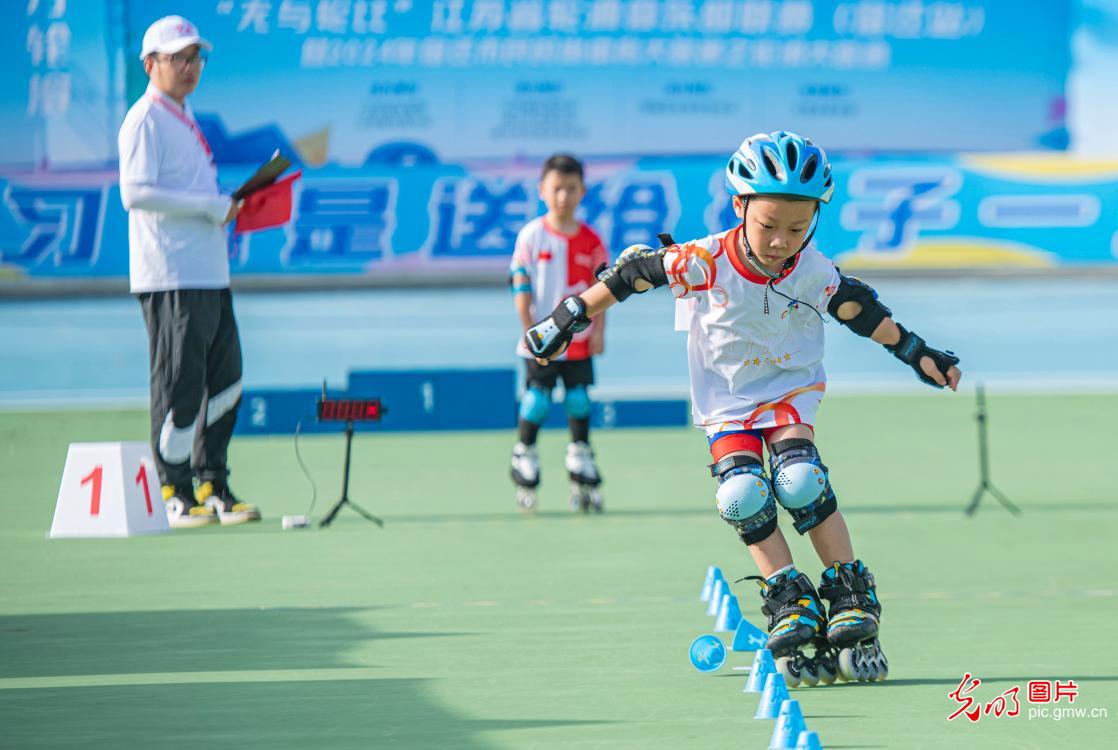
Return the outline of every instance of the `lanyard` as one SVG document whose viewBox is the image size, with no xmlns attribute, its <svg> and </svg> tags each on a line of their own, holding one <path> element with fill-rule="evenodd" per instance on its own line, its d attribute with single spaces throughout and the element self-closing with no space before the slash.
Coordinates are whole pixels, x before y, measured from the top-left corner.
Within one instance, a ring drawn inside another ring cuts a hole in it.
<svg viewBox="0 0 1118 750">
<path fill-rule="evenodd" d="M 170 104 L 161 96 L 152 92 L 149 96 L 153 101 L 162 107 L 190 129 L 195 135 L 207 156 L 212 162 L 213 158 L 211 149 L 203 134 L 195 122 Z"/>
</svg>

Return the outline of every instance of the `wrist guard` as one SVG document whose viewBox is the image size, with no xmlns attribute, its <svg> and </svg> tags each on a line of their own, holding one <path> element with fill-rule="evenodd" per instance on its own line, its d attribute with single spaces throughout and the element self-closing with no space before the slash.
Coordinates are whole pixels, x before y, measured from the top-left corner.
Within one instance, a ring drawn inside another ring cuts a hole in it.
<svg viewBox="0 0 1118 750">
<path fill-rule="evenodd" d="M 586 315 L 587 308 L 585 303 L 580 297 L 572 295 L 562 300 L 549 317 L 537 323 L 526 331 L 525 340 L 528 350 L 537 358 L 548 359 L 562 352 L 565 347 L 572 339 L 574 335 L 586 329 L 592 320 Z"/>
<path fill-rule="evenodd" d="M 925 356 L 931 358 L 936 368 L 946 380 L 948 370 L 959 363 L 959 358 L 950 351 L 940 351 L 927 346 L 924 340 L 916 334 L 897 324 L 901 337 L 897 344 L 885 346 L 895 357 L 911 367 L 922 382 L 937 388 L 943 387 L 924 373 L 920 366 L 920 359 Z"/>
</svg>

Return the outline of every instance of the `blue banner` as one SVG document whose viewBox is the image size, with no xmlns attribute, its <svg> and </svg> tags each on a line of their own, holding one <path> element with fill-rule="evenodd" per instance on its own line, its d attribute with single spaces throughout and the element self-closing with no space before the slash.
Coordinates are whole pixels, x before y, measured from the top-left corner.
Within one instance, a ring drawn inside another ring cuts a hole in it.
<svg viewBox="0 0 1118 750">
<path fill-rule="evenodd" d="M 61 0 L 24 0 L 6 3 L 0 19 L 0 48 L 5 50 L 4 65 L 0 67 L 0 144 L 0 165 L 32 166 L 45 170 L 56 166 L 103 165 L 116 160 L 116 135 L 125 112 L 121 59 L 125 26 L 120 0 L 84 0 L 78 3 Z"/>
<path fill-rule="evenodd" d="M 988 156 L 957 158 L 839 160 L 833 165 L 838 191 L 824 210 L 815 243 L 846 268 L 1043 268 L 1063 265 L 1112 264 L 1118 260 L 1118 162 L 1081 162 L 1061 156 Z M 496 280 L 505 272 L 517 230 L 544 210 L 537 195 L 535 165 L 511 165 L 468 168 L 452 165 L 308 169 L 296 188 L 294 217 L 286 227 L 230 239 L 231 268 L 235 276 L 325 277 L 354 275 L 389 282 L 402 279 L 444 281 L 469 273 Z M 0 279 L 122 278 L 127 276 L 127 220 L 113 173 L 0 176 Z M 654 243 L 657 232 L 669 231 L 682 240 L 720 231 L 736 223 L 723 184 L 721 159 L 681 158 L 591 162 L 581 216 L 596 228 L 613 254 L 636 242 Z M 227 188 L 239 184 L 249 170 L 231 167 L 220 174 Z"/>
<path fill-rule="evenodd" d="M 782 129 L 805 133 L 834 150 L 885 151 L 1019 150 L 1066 147 L 1063 92 L 1068 71 L 1071 10 L 1066 2 L 1024 3 L 1008 0 L 445 0 L 396 2 L 349 0 L 209 0 L 191 6 L 190 16 L 216 48 L 194 102 L 196 111 L 217 116 L 236 137 L 269 128 L 295 145 L 309 163 L 363 164 L 394 143 L 415 144 L 445 161 L 545 155 L 564 149 L 588 156 L 713 154 L 733 149 L 749 133 Z M 128 33 L 134 47 L 149 22 L 182 9 L 180 0 L 150 0 L 129 5 Z"/>
<path fill-rule="evenodd" d="M 116 161 L 115 136 L 126 109 L 147 84 L 138 53 L 147 25 L 167 14 L 186 13 L 216 46 L 192 102 L 222 163 L 257 162 L 266 143 L 281 143 L 309 166 L 537 159 L 562 149 L 598 159 L 656 155 L 708 155 L 729 151 L 750 133 L 784 128 L 807 134 L 833 151 L 996 151 L 1067 148 L 1065 82 L 1070 68 L 1071 3 L 985 0 L 208 0 L 188 4 L 176 0 L 21 0 L 0 11 L 0 42 L 9 53 L 0 75 L 0 165 L 43 168 L 104 168 Z"/>
</svg>

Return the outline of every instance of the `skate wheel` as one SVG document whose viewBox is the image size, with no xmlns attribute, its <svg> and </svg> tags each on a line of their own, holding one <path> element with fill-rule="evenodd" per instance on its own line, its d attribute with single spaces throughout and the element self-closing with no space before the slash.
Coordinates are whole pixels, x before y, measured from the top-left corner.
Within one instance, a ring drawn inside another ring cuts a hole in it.
<svg viewBox="0 0 1118 750">
<path fill-rule="evenodd" d="M 815 660 L 816 670 L 818 677 L 818 683 L 825 685 L 830 685 L 834 683 L 837 677 L 838 671 L 833 654 L 830 650 L 824 650 L 816 654 Z"/>
<path fill-rule="evenodd" d="M 866 679 L 866 672 L 861 656 L 856 648 L 842 648 L 839 653 L 838 665 L 840 677 L 847 681 L 861 681 Z"/>
<path fill-rule="evenodd" d="M 589 497 L 592 511 L 596 513 L 602 513 L 604 509 L 602 497 L 600 491 L 596 488 L 592 488 L 589 492 Z"/>
<path fill-rule="evenodd" d="M 787 686 L 791 688 L 798 686 L 801 680 L 802 672 L 794 657 L 790 656 L 784 656 L 775 660 L 775 666 L 777 671 L 784 676 Z"/>
<path fill-rule="evenodd" d="M 537 498 L 535 490 L 530 488 L 518 488 L 516 499 L 518 508 L 525 512 L 535 512 L 537 505 Z"/>
<path fill-rule="evenodd" d="M 589 512 L 590 504 L 590 500 L 584 487 L 575 481 L 571 481 L 570 486 L 570 493 L 569 504 L 571 512 Z"/>
<path fill-rule="evenodd" d="M 801 680 L 803 685 L 810 687 L 818 685 L 821 679 L 821 675 L 818 666 L 810 660 L 804 666 L 801 672 Z"/>
</svg>

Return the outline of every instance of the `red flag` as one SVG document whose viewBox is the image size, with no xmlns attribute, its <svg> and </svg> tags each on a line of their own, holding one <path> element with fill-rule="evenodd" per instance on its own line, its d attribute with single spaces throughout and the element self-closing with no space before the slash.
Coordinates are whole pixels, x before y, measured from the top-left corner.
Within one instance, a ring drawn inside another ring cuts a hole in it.
<svg viewBox="0 0 1118 750">
<path fill-rule="evenodd" d="M 301 171 L 297 171 L 271 185 L 254 192 L 245 197 L 243 205 L 236 219 L 234 234 L 240 234 L 268 229 L 282 226 L 291 220 L 293 201 L 293 182 L 301 177 Z"/>
</svg>

